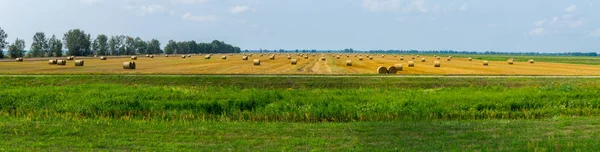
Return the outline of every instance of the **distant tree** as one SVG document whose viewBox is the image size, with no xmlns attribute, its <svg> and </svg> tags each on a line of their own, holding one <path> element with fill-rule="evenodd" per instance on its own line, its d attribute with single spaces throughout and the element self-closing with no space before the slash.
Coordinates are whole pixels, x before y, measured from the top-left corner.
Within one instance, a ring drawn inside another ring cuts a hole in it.
<svg viewBox="0 0 600 152">
<path fill-rule="evenodd" d="M 171 39 L 165 47 L 164 50 L 166 54 L 172 54 L 176 53 L 176 52 L 178 48 L 176 47 L 178 47 L 176 42 L 172 40 Z"/>
<path fill-rule="evenodd" d="M 98 39 L 94 39 L 92 42 L 91 47 L 92 54 L 98 54 L 99 50 L 99 44 Z"/>
<path fill-rule="evenodd" d="M 6 40 L 8 36 L 2 28 L 0 28 L 0 58 L 4 58 L 4 54 L 3 50 L 7 47 L 8 43 Z"/>
<path fill-rule="evenodd" d="M 64 34 L 63 40 L 66 48 L 68 49 L 67 54 L 69 55 L 82 56 L 86 56 L 90 54 L 91 54 L 90 48 L 91 44 L 90 39 L 90 35 L 85 33 L 84 31 L 77 29 L 73 29 Z"/>
<path fill-rule="evenodd" d="M 61 41 L 59 39 L 58 40 L 54 34 L 49 40 L 48 42 L 49 46 L 49 51 L 48 56 L 52 56 L 59 57 L 63 55 L 62 49 L 63 45 Z"/>
<path fill-rule="evenodd" d="M 138 37 L 137 36 L 134 40 L 134 46 L 136 54 L 150 54 L 148 50 L 148 43 L 140 38 Z"/>
<path fill-rule="evenodd" d="M 97 36 L 95 40 L 97 43 L 97 55 L 107 55 L 109 53 L 108 50 L 109 49 L 108 40 L 107 36 L 103 34 L 101 34 Z"/>
<path fill-rule="evenodd" d="M 152 40 L 148 42 L 148 44 L 147 49 L 148 53 L 153 54 L 158 54 L 162 53 L 160 45 L 160 41 L 156 40 L 157 39 L 152 39 Z"/>
<path fill-rule="evenodd" d="M 134 55 L 135 53 L 135 48 L 136 50 L 135 43 L 135 39 L 131 37 L 127 36 L 129 37 L 126 37 L 125 42 L 124 52 L 126 52 L 123 54 L 128 55 Z"/>
<path fill-rule="evenodd" d="M 110 50 L 111 55 L 117 55 L 126 54 L 124 53 L 125 49 L 124 44 L 126 37 L 127 36 L 119 35 L 117 36 L 111 36 L 110 40 L 108 42 L 108 47 Z"/>
<path fill-rule="evenodd" d="M 23 57 L 25 52 L 25 41 L 17 38 L 14 43 L 9 46 L 8 49 L 9 56 L 12 58 Z"/>
<path fill-rule="evenodd" d="M 33 39 L 33 43 L 32 41 L 30 52 L 29 50 L 29 56 L 34 57 L 42 57 L 48 54 L 49 51 L 48 46 L 48 40 L 43 32 L 38 32 L 34 35 Z"/>
</svg>

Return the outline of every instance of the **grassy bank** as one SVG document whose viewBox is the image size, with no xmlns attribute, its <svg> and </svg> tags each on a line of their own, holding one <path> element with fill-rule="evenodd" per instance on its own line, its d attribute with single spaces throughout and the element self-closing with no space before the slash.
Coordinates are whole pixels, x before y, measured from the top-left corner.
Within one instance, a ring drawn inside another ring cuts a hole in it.
<svg viewBox="0 0 600 152">
<path fill-rule="evenodd" d="M 28 119 L 0 116 L 0 139 L 0 151 L 37 151 L 41 150 L 60 151 L 86 151 L 90 150 L 129 151 L 442 151 L 599 151 L 598 142 L 600 135 L 599 118 L 557 118 L 537 120 L 481 120 L 459 121 L 369 122 L 335 123 L 230 122 L 164 121 L 129 121 L 105 119 L 89 119 L 67 120 L 58 118 L 34 121 Z"/>
<path fill-rule="evenodd" d="M 598 150 L 597 142 L 600 137 L 600 93 L 600 78 L 481 78 L 439 77 L 435 78 L 363 77 L 260 77 L 196 76 L 117 76 L 113 75 L 95 76 L 0 76 L 0 140 L 0 150 L 29 150 L 84 151 L 88 150 L 153 151 L 195 150 L 216 151 L 382 151 L 396 150 L 401 151 L 531 151 Z"/>
<path fill-rule="evenodd" d="M 122 76 L 64 76 L 62 77 L 6 77 L 0 78 L 2 92 L 0 92 L 0 113 L 12 116 L 28 116 L 33 118 L 61 117 L 158 120 L 243 121 L 332 122 L 415 120 L 464 120 L 487 119 L 531 119 L 550 118 L 558 116 L 600 116 L 600 95 L 597 91 L 600 87 L 598 79 L 586 79 L 474 78 L 374 78 L 370 77 L 344 78 L 323 77 L 319 78 L 297 78 L 275 77 L 268 78 L 246 77 L 218 77 Z"/>
</svg>

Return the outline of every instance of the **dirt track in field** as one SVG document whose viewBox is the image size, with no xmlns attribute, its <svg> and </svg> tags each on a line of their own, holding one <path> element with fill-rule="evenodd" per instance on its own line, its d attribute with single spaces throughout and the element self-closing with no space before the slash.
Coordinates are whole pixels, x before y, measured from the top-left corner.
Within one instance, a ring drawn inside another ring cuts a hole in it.
<svg viewBox="0 0 600 152">
<path fill-rule="evenodd" d="M 405 60 L 400 60 L 400 55 L 374 56 L 372 61 L 363 54 L 364 61 L 359 60 L 359 55 L 341 55 L 339 60 L 333 54 L 318 54 L 314 56 L 310 55 L 308 59 L 291 54 L 291 58 L 299 60 L 297 65 L 292 65 L 286 55 L 280 54 L 274 60 L 270 60 L 268 55 L 260 56 L 256 54 L 247 60 L 242 60 L 242 55 L 237 54 L 232 56 L 227 55 L 227 59 L 221 59 L 221 55 L 215 55 L 210 59 L 204 59 L 204 55 L 199 55 L 183 59 L 176 54 L 171 57 L 157 56 L 153 58 L 148 58 L 144 56 L 138 56 L 138 60 L 133 60 L 137 65 L 136 70 L 125 70 L 122 66 L 123 62 L 133 61 L 128 58 L 110 58 L 106 60 L 100 60 L 96 58 L 75 58 L 85 60 L 85 67 L 75 67 L 73 61 L 68 61 L 66 66 L 49 65 L 47 60 L 32 59 L 21 62 L 0 62 L 0 74 L 18 75 L 39 74 L 43 75 L 66 74 L 139 74 L 174 75 L 248 75 L 357 75 L 375 75 L 377 67 L 382 66 L 387 67 L 396 64 L 402 64 L 404 71 L 398 71 L 398 75 L 432 76 L 439 75 L 491 75 L 500 76 L 509 75 L 524 76 L 528 75 L 543 76 L 600 76 L 600 66 L 575 64 L 551 63 L 537 62 L 533 64 L 525 62 L 515 62 L 512 66 L 504 62 L 490 61 L 488 66 L 483 66 L 481 59 L 469 61 L 465 58 L 455 58 L 450 61 L 446 61 L 446 57 L 441 57 L 441 67 L 437 68 L 433 66 L 433 61 L 439 61 L 432 56 L 415 57 L 415 68 L 408 68 L 408 61 L 412 60 L 410 55 L 403 55 Z M 261 66 L 255 66 L 252 62 L 253 59 L 261 59 Z M 346 66 L 346 60 L 352 60 L 352 66 Z M 420 57 L 425 57 L 426 62 L 421 62 Z M 322 56 L 326 58 L 325 62 L 321 60 Z"/>
</svg>

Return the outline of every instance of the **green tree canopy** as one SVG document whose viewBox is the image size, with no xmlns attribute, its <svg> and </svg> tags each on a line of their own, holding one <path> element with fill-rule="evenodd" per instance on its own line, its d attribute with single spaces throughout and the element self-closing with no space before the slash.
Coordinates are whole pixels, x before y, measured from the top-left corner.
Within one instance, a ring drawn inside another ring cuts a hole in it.
<svg viewBox="0 0 600 152">
<path fill-rule="evenodd" d="M 48 40 L 46 37 L 44 32 L 37 32 L 33 37 L 33 41 L 31 45 L 31 48 L 29 52 L 29 56 L 32 57 L 42 57 L 50 54 L 48 47 Z"/>
<path fill-rule="evenodd" d="M 57 39 L 55 35 L 52 35 L 48 42 L 49 46 L 49 52 L 51 52 L 51 54 L 49 54 L 49 56 L 60 57 L 63 55 L 63 49 L 62 51 L 63 46 L 62 42 L 58 39 Z"/>
<path fill-rule="evenodd" d="M 67 54 L 68 55 L 82 56 L 86 56 L 91 54 L 90 45 L 91 47 L 90 36 L 83 31 L 78 29 L 73 29 L 64 34 L 63 40 L 66 48 L 68 49 Z"/>
<path fill-rule="evenodd" d="M 3 50 L 7 47 L 8 43 L 6 39 L 7 39 L 8 36 L 2 28 L 0 28 L 0 58 L 4 58 L 4 54 Z"/>
<path fill-rule="evenodd" d="M 14 43 L 9 46 L 8 49 L 9 56 L 12 58 L 23 57 L 25 52 L 25 41 L 17 38 Z"/>
</svg>

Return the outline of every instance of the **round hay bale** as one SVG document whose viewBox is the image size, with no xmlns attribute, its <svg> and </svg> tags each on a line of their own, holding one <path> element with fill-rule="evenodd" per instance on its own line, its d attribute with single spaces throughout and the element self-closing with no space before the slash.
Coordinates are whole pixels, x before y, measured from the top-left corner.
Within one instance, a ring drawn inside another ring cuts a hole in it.
<svg viewBox="0 0 600 152">
<path fill-rule="evenodd" d="M 514 64 L 514 60 L 507 60 L 507 62 L 509 65 L 513 65 Z"/>
<path fill-rule="evenodd" d="M 450 59 L 452 59 L 452 56 L 447 57 Z"/>
<path fill-rule="evenodd" d="M 415 66 L 414 61 L 408 61 L 408 67 L 414 67 Z"/>
<path fill-rule="evenodd" d="M 530 64 L 534 64 L 534 60 L 532 59 L 530 59 L 529 62 Z"/>
<path fill-rule="evenodd" d="M 227 56 L 222 56 L 222 59 L 225 60 L 227 59 Z"/>
<path fill-rule="evenodd" d="M 437 61 L 438 60 L 442 59 L 440 57 L 436 57 Z"/>
<path fill-rule="evenodd" d="M 352 66 L 352 61 L 351 60 L 347 60 L 346 63 L 347 66 Z"/>
<path fill-rule="evenodd" d="M 441 67 L 440 61 L 434 61 L 434 67 Z"/>
<path fill-rule="evenodd" d="M 396 64 L 394 65 L 397 71 L 403 71 L 403 65 L 401 64 Z"/>
<path fill-rule="evenodd" d="M 400 60 L 404 60 L 404 57 L 400 57 Z"/>
<path fill-rule="evenodd" d="M 187 55 L 188 58 L 192 57 L 191 53 L 190 55 Z"/>
<path fill-rule="evenodd" d="M 242 59 L 244 60 L 248 60 L 248 56 L 243 56 Z"/>
<path fill-rule="evenodd" d="M 425 58 L 421 58 L 421 62 L 426 62 L 426 59 Z"/>
<path fill-rule="evenodd" d="M 146 57 L 150 57 L 150 55 L 148 54 L 146 54 Z"/>
<path fill-rule="evenodd" d="M 397 74 L 397 70 L 398 71 L 396 67 L 394 66 L 389 66 L 387 70 L 388 70 L 388 74 Z"/>
<path fill-rule="evenodd" d="M 451 61 L 451 58 L 447 58 L 447 61 Z"/>
<path fill-rule="evenodd" d="M 149 58 L 154 58 L 154 55 L 150 55 Z"/>
<path fill-rule="evenodd" d="M 291 56 L 287 56 L 287 59 L 291 59 Z"/>
<path fill-rule="evenodd" d="M 272 55 L 272 57 L 271 55 L 269 59 L 271 60 L 275 60 L 275 55 Z"/>
<path fill-rule="evenodd" d="M 69 56 L 68 55 L 67 60 L 73 60 L 75 58 L 73 56 Z"/>
<path fill-rule="evenodd" d="M 23 58 L 21 57 L 17 58 L 15 58 L 15 61 L 19 62 L 23 62 Z"/>
<path fill-rule="evenodd" d="M 377 73 L 380 74 L 387 74 L 388 72 L 387 68 L 382 66 L 381 66 L 377 68 Z"/>
<path fill-rule="evenodd" d="M 296 65 L 297 63 L 297 59 L 291 59 L 291 63 L 292 65 Z"/>
<path fill-rule="evenodd" d="M 101 55 L 100 60 L 107 60 L 107 57 L 103 56 L 102 57 Z"/>
<path fill-rule="evenodd" d="M 386 56 L 384 55 L 380 56 L 383 58 Z"/>
<path fill-rule="evenodd" d="M 472 58 L 470 57 L 468 57 L 468 61 L 472 61 Z"/>
<path fill-rule="evenodd" d="M 370 60 L 374 60 L 373 59 L 372 55 L 371 57 L 369 57 Z"/>
<path fill-rule="evenodd" d="M 181 58 L 185 59 L 187 57 L 184 55 L 182 55 Z"/>
<path fill-rule="evenodd" d="M 411 57 L 413 61 L 415 58 L 414 56 Z"/>
<path fill-rule="evenodd" d="M 131 56 L 131 60 L 137 60 L 137 56 Z"/>
<path fill-rule="evenodd" d="M 94 55 L 94 58 L 98 56 L 96 55 Z"/>
<path fill-rule="evenodd" d="M 322 62 L 323 61 L 326 61 L 326 58 L 325 57 L 321 57 Z"/>
<path fill-rule="evenodd" d="M 169 57 L 168 53 L 166 56 L 165 54 L 165 57 Z"/>
<path fill-rule="evenodd" d="M 207 55 L 206 54 L 205 59 L 211 59 L 211 55 Z M 189 57 L 189 56 L 188 55 L 188 57 Z"/>
<path fill-rule="evenodd" d="M 338 59 L 340 59 L 340 56 L 335 57 Z"/>
<path fill-rule="evenodd" d="M 253 62 L 254 65 L 256 66 L 260 65 L 260 60 L 258 59 L 254 59 Z"/>
<path fill-rule="evenodd" d="M 483 61 L 483 65 L 486 66 L 488 66 L 488 61 Z"/>
<path fill-rule="evenodd" d="M 54 60 L 49 60 L 49 65 L 53 65 L 57 64 L 57 60 L 53 59 Z"/>
<path fill-rule="evenodd" d="M 305 57 L 304 55 L 304 59 L 308 59 L 308 58 L 307 54 Z"/>
<path fill-rule="evenodd" d="M 66 65 L 66 60 L 57 60 L 57 65 L 62 65 L 62 66 Z"/>
<path fill-rule="evenodd" d="M 126 69 L 136 69 L 136 63 L 134 62 L 124 62 L 123 64 L 123 68 Z"/>
<path fill-rule="evenodd" d="M 75 60 L 75 66 L 84 66 L 84 61 L 82 60 Z"/>
<path fill-rule="evenodd" d="M 363 58 L 362 56 L 358 58 L 360 59 L 358 60 L 361 60 L 362 62 Z"/>
</svg>

